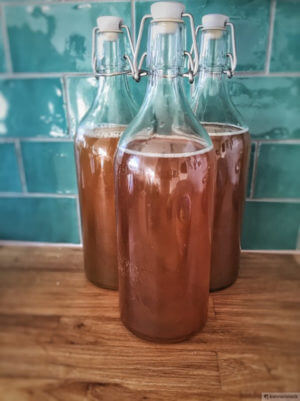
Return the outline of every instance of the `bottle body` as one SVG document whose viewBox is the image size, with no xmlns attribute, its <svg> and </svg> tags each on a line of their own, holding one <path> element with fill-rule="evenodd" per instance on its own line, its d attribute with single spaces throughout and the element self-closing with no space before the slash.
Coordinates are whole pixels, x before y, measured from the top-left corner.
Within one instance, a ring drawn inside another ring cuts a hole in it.
<svg viewBox="0 0 300 401">
<path fill-rule="evenodd" d="M 119 288 L 121 320 L 130 331 L 145 339 L 160 342 L 177 342 L 186 339 L 201 329 L 206 322 L 208 305 L 214 180 L 215 168 L 215 158 L 211 141 L 203 128 L 195 118 L 184 94 L 180 72 L 183 56 L 182 44 L 183 30 L 181 23 L 176 20 L 152 21 L 148 41 L 148 53 L 149 79 L 145 98 L 140 111 L 121 137 L 115 159 L 116 210 L 119 263 Z"/>
<path fill-rule="evenodd" d="M 228 91 L 227 84 L 228 79 L 226 74 L 227 68 L 226 62 L 228 49 L 227 32 L 224 27 L 207 29 L 203 22 L 201 41 L 201 49 L 199 62 L 200 68 L 199 76 L 192 100 L 192 108 L 212 139 L 217 162 L 213 234 L 210 291 L 222 289 L 232 284 L 237 279 L 240 261 L 240 242 L 242 219 L 246 188 L 249 156 L 251 143 L 248 129 L 231 101 Z"/>
<path fill-rule="evenodd" d="M 136 107 L 130 95 L 124 70 L 124 63 L 122 45 L 122 32 L 116 31 L 112 32 L 100 32 L 97 37 L 98 47 L 95 63 L 98 74 L 98 89 L 97 94 L 91 107 L 80 123 L 75 138 L 75 151 L 77 170 L 77 177 L 80 205 L 85 273 L 87 278 L 94 284 L 104 288 L 117 289 L 118 285 L 117 250 L 114 187 L 114 156 L 120 136 L 136 113 Z M 118 20 L 118 17 L 101 17 L 101 19 L 113 18 Z"/>
<path fill-rule="evenodd" d="M 203 124 L 212 139 L 217 160 L 216 164 L 217 170 L 215 192 L 213 234 L 211 268 L 210 287 L 211 291 L 222 289 L 233 284 L 238 276 L 240 261 L 240 240 L 247 181 L 249 156 L 251 144 L 250 135 L 247 129 L 235 126 L 219 124 Z"/>
<path fill-rule="evenodd" d="M 120 135 L 124 131 L 125 127 L 121 126 L 98 128 L 91 131 L 87 131 L 77 138 L 75 144 L 75 151 L 77 167 L 78 185 L 81 215 L 84 257 L 84 265 L 87 278 L 93 283 L 102 287 L 112 289 L 116 289 L 118 285 L 117 262 L 115 209 L 114 190 L 114 176 L 113 161 Z"/>
<path fill-rule="evenodd" d="M 198 142 L 189 142 L 190 151 L 186 152 L 187 140 L 171 134 L 168 138 L 153 138 L 151 142 L 133 141 L 125 151 L 119 151 L 116 158 L 116 189 L 119 261 L 119 283 L 121 318 L 126 327 L 139 336 L 149 340 L 168 342 L 175 342 L 183 340 L 197 332 L 204 326 L 207 317 L 211 247 L 211 231 L 214 177 L 214 151 L 203 149 Z M 161 153 L 163 147 L 167 153 Z M 179 152 L 174 154 L 175 147 Z M 150 154 L 147 149 L 151 148 Z"/>
</svg>

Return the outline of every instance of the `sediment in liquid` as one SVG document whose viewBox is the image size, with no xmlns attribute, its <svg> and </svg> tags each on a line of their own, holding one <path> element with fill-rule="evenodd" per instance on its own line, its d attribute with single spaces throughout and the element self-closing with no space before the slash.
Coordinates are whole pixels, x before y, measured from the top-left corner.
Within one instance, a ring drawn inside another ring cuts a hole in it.
<svg viewBox="0 0 300 401">
<path fill-rule="evenodd" d="M 251 145 L 249 131 L 238 126 L 211 123 L 202 123 L 205 128 L 211 137 L 215 150 L 217 162 L 217 170 L 215 198 L 212 253 L 210 289 L 215 290 L 221 289 L 228 286 L 234 282 L 238 275 L 240 260 L 240 240 L 242 219 L 247 179 L 249 155 Z"/>
<path fill-rule="evenodd" d="M 152 136 L 150 140 L 136 140 L 128 145 L 126 150 L 119 149 L 115 163 L 119 264 L 119 283 L 121 318 L 125 325 L 136 334 L 149 340 L 169 342 L 178 341 L 188 337 L 199 330 L 205 323 L 207 315 L 211 245 L 212 202 L 214 179 L 214 157 L 213 150 L 207 149 L 199 142 L 170 135 L 166 137 Z"/>
<path fill-rule="evenodd" d="M 116 234 L 115 208 L 114 193 L 114 177 L 113 162 L 120 135 L 124 130 L 125 126 L 119 126 L 108 128 L 100 128 L 89 132 L 77 139 L 75 146 L 80 204 L 82 227 L 85 271 L 88 279 L 96 285 L 107 288 L 116 289 L 118 284 L 117 263 Z"/>
</svg>

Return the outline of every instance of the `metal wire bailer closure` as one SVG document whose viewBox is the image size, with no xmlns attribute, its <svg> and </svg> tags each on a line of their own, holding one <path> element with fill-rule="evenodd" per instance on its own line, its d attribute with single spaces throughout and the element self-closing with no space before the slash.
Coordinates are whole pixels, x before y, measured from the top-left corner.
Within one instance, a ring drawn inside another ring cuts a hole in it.
<svg viewBox="0 0 300 401">
<path fill-rule="evenodd" d="M 152 14 L 144 15 L 141 21 L 137 39 L 136 46 L 134 51 L 133 66 L 133 78 L 138 82 L 141 76 L 145 76 L 149 73 L 141 68 L 148 52 L 144 52 L 139 60 L 139 52 L 144 29 L 145 23 L 147 19 L 151 19 L 151 23 L 158 22 L 169 22 L 184 23 L 183 19 L 173 18 L 153 18 Z M 184 56 L 188 57 L 188 70 L 181 75 L 189 78 L 190 83 L 194 82 L 194 78 L 198 71 L 199 64 L 198 55 L 198 51 L 196 43 L 196 38 L 194 20 L 192 15 L 188 13 L 182 13 L 181 16 L 182 18 L 186 17 L 189 19 L 193 46 L 195 50 L 195 57 L 194 61 L 191 54 L 189 51 L 185 50 L 183 54 Z"/>
<path fill-rule="evenodd" d="M 202 24 L 197 26 L 195 30 L 195 34 L 196 40 L 200 29 L 201 31 L 210 30 L 221 30 L 225 31 L 228 26 L 230 28 L 231 48 L 232 52 L 225 53 L 229 60 L 229 68 L 223 71 L 231 79 L 236 69 L 237 63 L 236 45 L 235 34 L 235 29 L 233 23 L 230 22 L 228 16 L 220 14 L 207 14 L 202 19 Z M 195 47 L 193 42 L 190 53 L 192 54 Z M 196 59 L 196 51 L 194 56 Z"/>
<path fill-rule="evenodd" d="M 93 72 L 96 77 L 101 76 L 115 76 L 125 74 L 134 75 L 133 63 L 129 55 L 124 54 L 124 58 L 128 63 L 130 68 L 125 70 L 120 71 L 106 72 L 101 72 L 97 71 L 97 48 L 96 43 L 97 39 L 97 35 L 104 32 L 111 33 L 123 33 L 123 29 L 125 31 L 129 42 L 130 48 L 132 55 L 134 55 L 134 47 L 129 27 L 126 25 L 121 23 L 122 21 L 120 18 L 120 24 L 115 28 L 119 29 L 106 29 L 104 30 L 99 27 L 99 25 L 93 28 L 92 39 L 92 64 Z M 109 18 L 107 17 L 101 17 L 98 19 L 105 18 Z"/>
</svg>

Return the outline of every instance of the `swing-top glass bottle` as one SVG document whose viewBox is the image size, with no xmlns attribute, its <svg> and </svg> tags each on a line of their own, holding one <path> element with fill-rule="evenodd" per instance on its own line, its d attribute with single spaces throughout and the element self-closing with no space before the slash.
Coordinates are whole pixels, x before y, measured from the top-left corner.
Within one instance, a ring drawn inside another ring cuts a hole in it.
<svg viewBox="0 0 300 401">
<path fill-rule="evenodd" d="M 95 284 L 104 288 L 117 289 L 117 265 L 116 232 L 114 197 L 113 162 L 115 151 L 121 134 L 136 114 L 136 109 L 129 92 L 126 77 L 124 53 L 123 27 L 131 38 L 127 26 L 122 25 L 121 18 L 114 16 L 106 16 L 97 18 L 97 26 L 93 32 L 93 64 L 94 72 L 98 82 L 97 94 L 90 109 L 79 124 L 75 140 L 75 148 L 82 228 L 85 273 L 88 279 Z"/>
<path fill-rule="evenodd" d="M 201 37 L 199 65 L 199 74 L 192 97 L 192 107 L 197 117 L 209 134 L 213 143 L 217 160 L 217 175 L 215 195 L 214 222 L 210 290 L 217 290 L 228 286 L 236 280 L 238 274 L 240 258 L 240 239 L 242 218 L 246 187 L 250 146 L 250 136 L 247 128 L 231 100 L 228 92 L 227 81 L 232 75 L 236 67 L 236 57 L 234 27 L 227 16 L 219 14 L 208 14 L 203 17 L 201 27 Z M 232 53 L 228 51 L 230 45 Z"/>
<path fill-rule="evenodd" d="M 121 318 L 126 327 L 139 336 L 152 341 L 173 342 L 184 340 L 201 329 L 206 321 L 208 304 L 213 193 L 215 174 L 215 156 L 210 138 L 195 117 L 185 96 L 182 83 L 184 55 L 191 56 L 183 51 L 185 29 L 182 17 L 189 17 L 193 29 L 192 16 L 183 13 L 184 7 L 182 3 L 164 2 L 151 5 L 151 15 L 142 18 L 133 67 L 138 66 L 137 59 L 138 49 L 145 19 L 151 18 L 147 48 L 148 84 L 144 101 L 138 114 L 121 137 L 115 159 L 116 204 L 119 260 L 119 286 Z M 188 74 L 192 79 L 193 74 L 190 70 Z"/>
</svg>

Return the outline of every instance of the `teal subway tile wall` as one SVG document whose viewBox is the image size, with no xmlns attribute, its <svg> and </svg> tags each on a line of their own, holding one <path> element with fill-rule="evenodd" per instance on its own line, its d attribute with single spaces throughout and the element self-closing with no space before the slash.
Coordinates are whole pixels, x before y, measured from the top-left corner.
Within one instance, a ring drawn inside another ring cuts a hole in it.
<svg viewBox="0 0 300 401">
<path fill-rule="evenodd" d="M 30 141 L 21 143 L 21 148 L 26 181 L 27 183 L 27 190 L 30 192 L 35 192 L 64 194 L 73 194 L 77 192 L 76 176 L 75 169 L 73 142 L 32 142 Z"/>
<path fill-rule="evenodd" d="M 300 59 L 299 36 L 299 28 L 300 2 L 297 0 L 278 0 L 276 8 L 276 13 L 274 29 L 273 45 L 270 69 L 273 71 L 287 71 L 292 72 L 300 70 Z"/>
<path fill-rule="evenodd" d="M 0 22 L 0 72 L 5 72 L 6 70 L 6 66 L 4 50 L 3 33 L 3 27 L 1 19 Z"/>
<path fill-rule="evenodd" d="M 65 106 L 63 96 L 63 86 L 61 78 L 45 78 L 37 79 L 31 78 L 25 79 L 0 79 L 0 138 L 9 137 L 38 137 L 42 136 L 55 137 L 61 137 L 66 136 L 68 132 Z"/>
<path fill-rule="evenodd" d="M 91 32 L 99 15 L 120 15 L 136 36 L 142 15 L 149 12 L 152 1 L 113 1 L 5 0 L 0 1 L 0 239 L 5 240 L 69 243 L 80 243 L 80 230 L 74 157 L 72 139 L 79 121 L 90 106 L 97 88 L 96 79 L 92 76 L 91 61 Z M 242 241 L 243 249 L 295 249 L 299 248 L 300 198 L 300 24 L 300 0 L 186 0 L 186 10 L 194 14 L 196 25 L 200 24 L 202 15 L 211 12 L 228 14 L 236 27 L 238 62 L 237 73 L 230 83 L 230 89 L 235 103 L 243 115 L 250 129 L 252 142 Z M 144 78 L 137 84 L 129 77 L 129 85 L 138 103 L 141 103 L 148 79 Z M 147 38 L 145 33 L 141 46 L 146 46 Z M 188 34 L 188 46 L 192 40 Z"/>
<path fill-rule="evenodd" d="M 59 72 L 80 71 L 87 72 L 91 71 L 91 65 L 90 58 L 92 42 L 91 32 L 96 23 L 96 18 L 101 15 L 122 15 L 125 23 L 130 25 L 130 2 L 111 2 L 89 3 L 85 1 L 75 3 L 43 4 L 28 6 L 26 0 L 23 6 L 5 7 L 5 13 L 13 70 L 17 72 Z"/>
<path fill-rule="evenodd" d="M 79 243 L 79 236 L 77 218 L 77 200 L 74 198 L 62 198 L 33 196 L 19 197 L 16 196 L 12 197 L 0 197 L 0 235 L 2 239 L 7 240 L 39 241 L 46 242 L 56 242 Z"/>
<path fill-rule="evenodd" d="M 14 143 L 0 143 L 0 190 L 1 192 L 5 191 L 10 192 L 18 192 L 22 191 L 21 181 L 19 171 L 16 149 Z"/>
</svg>

